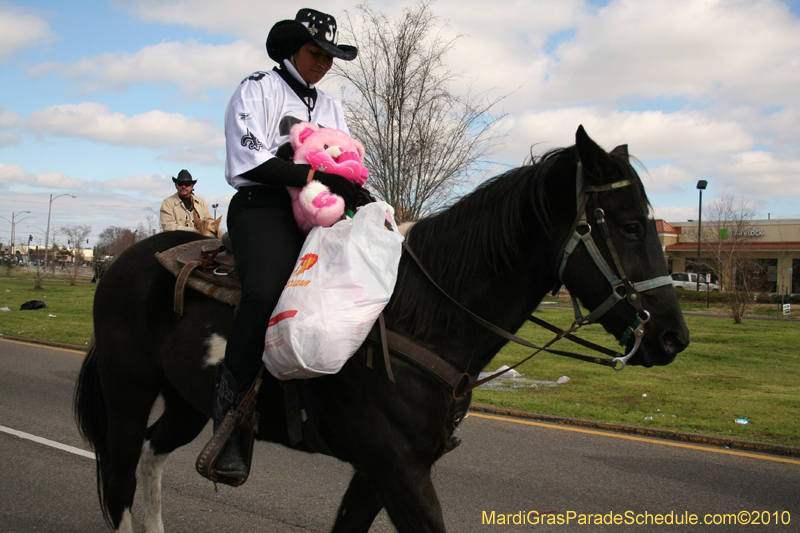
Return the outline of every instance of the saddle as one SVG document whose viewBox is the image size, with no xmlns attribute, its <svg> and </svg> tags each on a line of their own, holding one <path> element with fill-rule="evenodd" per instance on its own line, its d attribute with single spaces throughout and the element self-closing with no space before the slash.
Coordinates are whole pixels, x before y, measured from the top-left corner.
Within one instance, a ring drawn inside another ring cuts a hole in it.
<svg viewBox="0 0 800 533">
<path fill-rule="evenodd" d="M 220 239 L 206 239 L 190 242 L 156 254 L 157 261 L 177 278 L 174 293 L 174 311 L 182 317 L 184 308 L 184 295 L 187 286 L 205 295 L 233 306 L 239 305 L 241 286 L 237 276 L 230 238 L 226 232 Z"/>
</svg>

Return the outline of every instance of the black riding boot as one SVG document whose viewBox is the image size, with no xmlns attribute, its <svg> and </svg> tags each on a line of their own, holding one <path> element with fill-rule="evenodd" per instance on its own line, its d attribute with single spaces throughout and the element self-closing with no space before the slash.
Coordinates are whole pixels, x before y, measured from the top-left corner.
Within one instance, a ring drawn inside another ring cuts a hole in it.
<svg viewBox="0 0 800 533">
<path fill-rule="evenodd" d="M 216 434 L 225 417 L 230 410 L 237 407 L 249 389 L 249 383 L 239 386 L 230 372 L 221 361 L 217 366 L 217 386 L 213 409 L 213 430 Z M 232 434 L 227 444 L 223 449 L 213 469 L 218 475 L 230 478 L 246 478 L 249 474 L 249 470 L 242 453 L 241 444 L 241 430 L 235 429 Z"/>
</svg>

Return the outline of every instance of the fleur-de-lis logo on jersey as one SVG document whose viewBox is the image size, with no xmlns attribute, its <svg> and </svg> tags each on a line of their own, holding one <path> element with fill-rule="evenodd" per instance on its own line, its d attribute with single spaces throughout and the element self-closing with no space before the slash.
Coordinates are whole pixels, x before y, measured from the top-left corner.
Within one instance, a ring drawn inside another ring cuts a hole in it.
<svg viewBox="0 0 800 533">
<path fill-rule="evenodd" d="M 241 141 L 241 145 L 246 147 L 252 150 L 259 151 L 262 147 L 262 145 L 255 135 L 252 134 L 248 128 L 247 134 L 242 137 Z"/>
</svg>

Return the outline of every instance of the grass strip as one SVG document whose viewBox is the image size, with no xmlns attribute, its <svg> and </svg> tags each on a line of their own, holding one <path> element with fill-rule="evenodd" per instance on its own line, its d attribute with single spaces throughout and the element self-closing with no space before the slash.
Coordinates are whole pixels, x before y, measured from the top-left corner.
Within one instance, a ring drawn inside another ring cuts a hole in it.
<svg viewBox="0 0 800 533">
<path fill-rule="evenodd" d="M 63 281 L 44 279 L 43 290 L 34 290 L 32 280 L 10 279 L 0 277 L 0 309 L 8 308 L 8 311 L 0 311 L 0 335 L 12 336 L 84 346 L 88 345 L 92 327 L 92 313 L 93 301 L 96 285 L 87 283 L 79 283 L 73 286 Z M 48 308 L 31 310 L 20 310 L 21 304 L 33 300 L 39 300 L 46 304 Z"/>
<path fill-rule="evenodd" d="M 622 372 L 550 354 L 540 354 L 519 367 L 522 378 L 482 387 L 473 392 L 474 402 L 499 408 L 553 416 L 792 446 L 800 445 L 800 362 L 797 346 L 800 339 L 800 321 L 746 320 L 742 325 L 734 325 L 731 319 L 686 315 L 692 343 L 671 365 L 651 368 L 629 367 Z M 68 283 L 45 280 L 44 290 L 34 291 L 32 281 L 0 277 L 0 308 L 7 307 L 10 311 L 0 311 L 0 335 L 87 346 L 92 328 L 92 303 L 96 285 L 83 282 L 71 287 Z M 494 359 L 487 369 L 492 371 L 503 365 L 511 366 L 527 354 L 527 348 L 508 344 Z M 536 315 L 565 328 L 572 320 L 572 311 L 545 305 Z M 600 326 L 593 326 L 580 331 L 581 338 L 616 349 L 616 343 Z M 548 341 L 550 333 L 528 323 L 517 334 L 538 344 Z M 30 300 L 42 300 L 48 305 L 48 309 L 19 311 L 20 304 Z M 581 347 L 562 341 L 557 347 L 586 352 Z M 563 375 L 570 379 L 565 384 L 554 384 Z M 719 315 L 725 311 L 718 306 L 712 310 Z M 747 420 L 747 424 L 735 423 L 736 419 Z"/>
</svg>

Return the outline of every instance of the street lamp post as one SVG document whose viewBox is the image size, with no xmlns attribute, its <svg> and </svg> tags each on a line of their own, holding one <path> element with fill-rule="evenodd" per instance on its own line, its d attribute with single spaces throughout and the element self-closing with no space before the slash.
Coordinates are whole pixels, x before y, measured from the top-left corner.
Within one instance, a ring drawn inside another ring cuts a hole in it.
<svg viewBox="0 0 800 533">
<path fill-rule="evenodd" d="M 707 185 L 707 180 L 699 180 L 697 183 L 697 188 L 699 192 L 698 226 L 698 237 L 697 266 L 697 285 L 696 290 L 699 291 L 700 277 L 700 266 L 701 244 L 702 210 L 702 191 L 706 189 Z"/>
<path fill-rule="evenodd" d="M 216 209 L 218 208 L 219 204 L 217 203 L 211 205 L 214 210 L 214 219 L 216 219 Z"/>
<path fill-rule="evenodd" d="M 48 255 L 49 237 L 50 222 L 52 205 L 53 201 L 58 198 L 62 196 L 71 196 L 72 198 L 76 198 L 76 195 L 67 193 L 53 197 L 52 193 L 50 196 L 48 214 L 47 227 L 45 235 L 45 245 L 44 268 L 46 273 Z"/>
<path fill-rule="evenodd" d="M 0 217 L 7 221 L 11 223 L 11 231 L 10 242 L 12 256 L 14 252 L 13 250 L 15 243 L 15 226 L 16 224 L 15 219 L 16 215 L 28 213 L 32 213 L 29 211 L 24 211 L 16 213 L 12 212 L 12 219 L 10 220 L 4 217 Z M 21 220 L 25 220 L 29 218 L 36 218 L 34 217 L 27 217 Z"/>
</svg>

